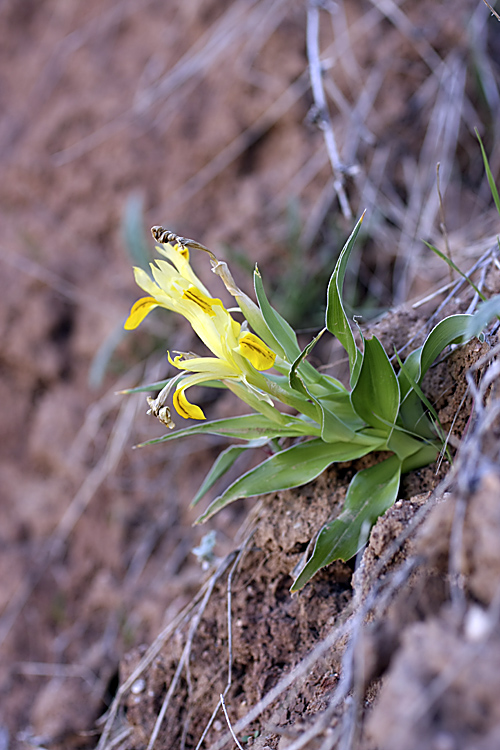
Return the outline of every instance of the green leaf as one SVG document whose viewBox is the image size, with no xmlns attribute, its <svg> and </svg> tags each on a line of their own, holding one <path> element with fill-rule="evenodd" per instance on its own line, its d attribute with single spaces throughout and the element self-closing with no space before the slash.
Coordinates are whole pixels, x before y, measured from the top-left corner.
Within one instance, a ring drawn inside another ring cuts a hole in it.
<svg viewBox="0 0 500 750">
<path fill-rule="evenodd" d="M 118 391 L 117 394 L 122 395 L 127 395 L 140 392 L 158 391 L 163 389 L 165 386 L 175 380 L 177 376 L 152 383 Z"/>
<path fill-rule="evenodd" d="M 404 363 L 400 362 L 401 368 L 398 374 L 398 380 L 401 392 L 401 401 L 400 416 L 402 424 L 410 431 L 419 433 L 424 437 L 431 438 L 434 434 L 425 415 L 423 404 L 432 412 L 436 420 L 436 414 L 420 389 L 423 378 L 432 364 L 445 348 L 452 344 L 463 344 L 479 333 L 483 326 L 483 318 L 467 314 L 459 314 L 449 316 L 438 323 L 428 335 L 423 345 L 410 353 Z"/>
<path fill-rule="evenodd" d="M 480 319 L 473 315 L 465 314 L 457 314 L 448 317 L 439 322 L 428 335 L 422 347 L 417 348 L 407 357 L 398 376 L 402 397 L 404 399 L 412 388 L 413 381 L 420 384 L 428 369 L 445 348 L 452 344 L 464 344 L 482 330 Z"/>
<path fill-rule="evenodd" d="M 327 293 L 327 305 L 325 323 L 328 330 L 337 338 L 348 353 L 351 373 L 353 372 L 357 354 L 357 350 L 351 328 L 343 306 L 342 293 L 345 274 L 348 260 L 363 220 L 364 213 L 357 223 L 341 252 L 329 282 Z"/>
<path fill-rule="evenodd" d="M 337 559 L 346 561 L 353 557 L 366 542 L 369 530 L 378 517 L 394 504 L 398 493 L 402 463 L 395 455 L 378 464 L 358 472 L 352 480 L 347 493 L 343 510 L 337 518 L 323 526 L 318 535 L 312 555 L 292 585 L 291 592 L 298 591 L 322 568 Z"/>
<path fill-rule="evenodd" d="M 346 391 L 345 393 L 334 393 L 319 399 L 320 404 L 323 405 L 331 411 L 341 420 L 355 431 L 363 428 L 364 422 L 355 411 L 350 400 L 350 393 Z"/>
<path fill-rule="evenodd" d="M 338 379 L 324 373 L 320 373 L 320 379 L 314 383 L 308 384 L 308 390 L 317 398 L 327 398 L 333 395 L 349 393 L 347 389 Z"/>
<path fill-rule="evenodd" d="M 471 338 L 468 333 L 473 316 L 468 314 L 458 314 L 449 316 L 438 323 L 427 337 L 422 348 L 420 359 L 420 372 L 417 381 L 420 383 L 431 365 L 437 357 L 448 345 L 455 344 L 464 344 Z"/>
<path fill-rule="evenodd" d="M 382 345 L 377 338 L 373 337 L 364 341 L 364 347 L 363 358 L 357 382 L 351 393 L 351 400 L 354 408 L 359 416 L 368 424 L 389 434 L 392 428 L 387 425 L 394 425 L 398 414 L 400 401 L 399 384 L 394 370 Z"/>
<path fill-rule="evenodd" d="M 289 324 L 270 304 L 264 290 L 261 274 L 256 266 L 254 273 L 254 286 L 256 295 L 263 318 L 271 333 L 275 338 L 279 344 L 280 348 L 284 351 L 286 358 L 290 363 L 294 363 L 297 358 L 300 358 L 299 370 L 308 382 L 314 383 L 323 380 L 322 375 L 303 357 L 294 330 Z"/>
<path fill-rule="evenodd" d="M 422 447 L 422 440 L 398 426 L 395 426 L 389 439 L 387 442 L 387 449 L 395 453 L 400 460 L 404 460 L 420 451 Z"/>
<path fill-rule="evenodd" d="M 316 344 L 325 332 L 327 328 L 324 328 L 316 335 L 295 359 L 290 370 L 289 377 L 289 385 L 300 392 L 310 396 L 310 392 L 305 387 L 302 381 L 297 374 L 298 367 L 302 364 L 313 349 Z"/>
<path fill-rule="evenodd" d="M 500 216 L 500 198 L 492 173 L 490 168 L 488 159 L 481 139 L 477 128 L 476 126 L 475 132 L 479 142 L 489 185 L 497 210 Z"/>
<path fill-rule="evenodd" d="M 420 371 L 420 359 L 422 348 L 420 347 L 411 352 L 407 357 L 404 363 L 400 364 L 400 370 L 397 377 L 399 381 L 401 402 L 403 402 L 406 396 L 413 387 L 413 383 L 418 380 Z M 396 351 L 396 354 L 399 362 L 399 357 Z"/>
<path fill-rule="evenodd" d="M 311 426 L 302 420 L 286 415 L 285 424 L 279 425 L 259 413 L 229 418 L 204 422 L 174 432 L 170 432 L 162 436 L 140 444 L 137 447 L 159 443 L 167 442 L 181 438 L 199 434 L 208 434 L 240 439 L 251 440 L 265 437 L 270 439 L 276 437 L 287 437 L 301 436 L 310 434 Z"/>
<path fill-rule="evenodd" d="M 324 401 L 319 402 L 322 416 L 321 435 L 322 439 L 328 443 L 335 443 L 339 441 L 347 441 L 355 438 L 355 428 L 358 427 L 357 420 L 352 425 L 347 422 L 342 421 L 336 413 L 326 406 Z"/>
<path fill-rule="evenodd" d="M 240 309 L 246 319 L 256 334 L 277 354 L 282 358 L 286 359 L 285 351 L 276 338 L 270 329 L 264 318 L 261 310 L 255 302 L 245 294 L 241 293 L 235 297 Z"/>
<path fill-rule="evenodd" d="M 198 519 L 197 524 L 205 521 L 218 511 L 235 500 L 300 486 L 316 478 L 332 463 L 340 461 L 348 461 L 362 456 L 382 446 L 385 438 L 374 436 L 371 441 L 364 436 L 365 445 L 354 442 L 326 443 L 318 438 L 295 445 L 274 455 L 236 480 L 228 489 L 213 501 L 205 513 Z"/>
<path fill-rule="evenodd" d="M 424 395 L 415 379 L 418 374 L 420 350 L 414 350 L 419 355 L 409 364 L 413 365 L 409 368 L 406 363 L 402 363 L 397 354 L 399 363 L 401 368 L 398 377 L 399 382 L 405 385 L 405 395 L 400 407 L 398 418 L 398 422 L 409 431 L 416 434 L 425 439 L 433 439 L 435 436 L 435 432 L 424 410 L 424 404 L 437 420 L 437 414 Z"/>
<path fill-rule="evenodd" d="M 257 299 L 265 321 L 270 330 L 284 351 L 288 360 L 292 363 L 301 353 L 295 332 L 288 323 L 270 304 L 264 290 L 261 274 L 256 266 L 254 273 L 254 286 Z"/>
<path fill-rule="evenodd" d="M 246 385 L 236 379 L 228 378 L 225 382 L 227 388 L 257 412 L 259 412 L 272 422 L 279 425 L 286 425 L 289 421 L 289 415 L 282 413 L 266 398 L 262 398 L 254 391 L 249 389 Z M 315 420 L 318 410 L 316 406 L 308 401 L 305 397 L 298 394 L 288 387 L 288 381 L 281 376 L 268 375 L 264 380 L 267 380 L 266 387 L 273 398 L 291 406 L 303 415 Z M 310 423 L 311 433 L 304 430 L 299 434 L 313 435 L 318 434 L 319 426 Z M 280 385 L 280 379 L 285 384 L 285 388 Z"/>
<path fill-rule="evenodd" d="M 318 402 L 322 412 L 322 428 L 321 437 L 326 442 L 336 442 L 339 440 L 348 440 L 353 439 L 356 432 L 364 427 L 364 421 L 358 416 L 353 407 L 350 400 L 350 395 L 347 391 L 339 393 L 333 393 L 326 397 L 319 398 Z"/>
<path fill-rule="evenodd" d="M 335 381 L 333 383 L 333 388 L 327 389 L 326 382 L 306 385 L 298 373 L 297 370 L 304 358 L 313 348 L 326 329 L 322 329 L 303 351 L 293 364 L 289 376 L 289 383 L 291 387 L 314 402 L 319 408 L 321 415 L 321 436 L 324 441 L 330 443 L 335 443 L 339 441 L 346 441 L 354 438 L 355 430 L 363 427 L 363 423 L 356 414 L 350 403 L 350 399 L 348 391 Z M 322 398 L 313 394 L 315 390 L 326 394 Z"/>
<path fill-rule="evenodd" d="M 421 449 L 417 452 L 407 457 L 402 463 L 402 473 L 413 471 L 428 465 L 436 461 L 439 452 L 435 444 L 428 443 L 422 445 Z"/>
<path fill-rule="evenodd" d="M 221 452 L 215 461 L 191 503 L 192 507 L 196 505 L 199 501 L 212 487 L 233 465 L 239 456 L 248 449 L 253 449 L 264 445 L 268 442 L 266 438 L 263 439 L 250 441 L 247 445 L 236 445 L 230 446 Z"/>
<path fill-rule="evenodd" d="M 350 374 L 350 384 L 352 390 L 356 386 L 361 368 L 363 360 L 363 353 L 359 350 L 357 350 L 356 358 L 353 369 Z"/>
<path fill-rule="evenodd" d="M 480 334 L 487 326 L 493 318 L 500 316 L 500 295 L 496 295 L 479 306 L 477 312 L 469 318 L 468 324 L 466 327 L 465 335 L 466 339 L 470 339 Z"/>
<path fill-rule="evenodd" d="M 401 406 L 399 416 L 401 423 L 410 431 L 416 433 L 425 439 L 432 439 L 437 435 L 444 443 L 444 432 L 437 413 L 434 407 L 427 398 L 423 392 L 420 386 L 415 380 L 411 372 L 401 361 L 396 353 L 401 369 L 405 376 L 407 382 L 411 384 L 411 389 Z M 424 410 L 424 405 L 435 421 L 431 424 Z"/>
</svg>

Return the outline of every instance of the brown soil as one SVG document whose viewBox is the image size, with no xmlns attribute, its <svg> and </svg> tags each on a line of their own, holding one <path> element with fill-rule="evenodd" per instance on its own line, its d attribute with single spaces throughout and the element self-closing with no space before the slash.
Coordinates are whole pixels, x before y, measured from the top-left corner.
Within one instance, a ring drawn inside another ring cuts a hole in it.
<svg viewBox="0 0 500 750">
<path fill-rule="evenodd" d="M 458 549 L 460 556 L 460 608 L 453 597 L 451 568 L 456 551 L 449 538 L 458 500 L 465 502 L 458 489 L 443 500 L 449 469 L 447 462 L 405 476 L 399 501 L 376 524 L 353 579 L 353 565 L 338 562 L 321 571 L 299 595 L 289 595 L 292 575 L 316 529 L 339 511 L 352 473 L 366 465 L 366 460 L 331 468 L 316 481 L 300 489 L 267 496 L 254 512 L 250 532 L 236 552 L 221 562 L 209 581 L 205 596 L 171 632 L 160 637 L 151 648 L 132 651 L 122 663 L 123 707 L 127 710 L 115 726 L 115 733 L 132 728 L 126 747 L 143 748 L 155 732 L 157 748 L 195 747 L 205 731 L 206 747 L 222 747 L 227 741 L 227 726 L 220 708 L 215 721 L 211 717 L 223 693 L 240 740 L 255 748 L 285 748 L 309 729 L 319 741 L 332 731 L 340 742 L 353 733 L 356 748 L 439 747 L 443 736 L 450 747 L 475 747 L 479 740 L 492 743 L 476 746 L 495 747 L 490 735 L 495 729 L 494 675 L 498 656 L 491 607 L 498 595 L 497 519 L 493 510 L 499 479 L 491 468 L 482 483 L 467 496 L 468 508 Z M 437 368 L 443 397 L 439 416 L 445 426 L 450 411 L 456 416 L 454 429 L 462 430 L 470 414 L 470 404 L 463 404 L 463 375 L 454 390 L 446 389 L 446 378 L 490 352 L 489 345 L 473 342 Z M 479 658 L 484 666 L 476 690 L 454 665 Z M 454 683 L 441 689 L 444 715 L 437 721 L 433 712 L 441 710 L 426 689 L 435 681 L 437 691 L 451 669 Z M 316 648 L 320 653 L 289 685 L 283 684 Z M 484 621 L 489 627 L 471 647 L 468 628 L 480 627 Z M 484 709 L 489 719 L 481 723 L 471 717 Z M 439 630 L 447 648 L 433 640 Z M 277 699 L 266 704 L 274 688 L 278 691 Z M 471 701 L 470 716 L 460 705 Z M 346 635 L 352 639 L 346 652 Z"/>
<path fill-rule="evenodd" d="M 132 253 L 148 252 L 140 228 L 159 223 L 203 242 L 228 259 L 239 284 L 249 289 L 249 270 L 257 261 L 273 297 L 300 327 L 314 326 L 327 275 L 353 222 L 341 216 L 321 132 L 314 124 L 305 50 L 306 16 L 303 2 L 269 2 L 94 0 L 80 2 L 4 0 L 0 5 L 0 162 L 1 262 L 0 355 L 2 524 L 0 530 L 0 748 L 95 748 L 104 727 L 97 718 L 114 705 L 101 747 L 138 750 L 147 746 L 173 676 L 179 671 L 154 748 L 195 747 L 223 691 L 229 717 L 245 747 L 289 748 L 310 730 L 310 747 L 399 748 L 496 748 L 498 744 L 498 445 L 496 364 L 490 366 L 491 383 L 476 398 L 476 418 L 470 423 L 471 400 L 466 395 L 466 370 L 495 343 L 472 343 L 432 370 L 425 387 L 455 445 L 468 432 L 454 470 L 445 462 L 405 477 L 399 503 L 377 524 L 353 580 L 354 564 L 334 563 L 298 596 L 289 596 L 290 576 L 312 535 L 340 504 L 356 465 L 342 464 L 302 489 L 230 507 L 215 518 L 217 567 L 205 572 L 191 552 L 208 529 L 191 526 L 197 514 L 188 505 L 223 442 L 198 439 L 133 451 L 132 446 L 164 431 L 145 411 L 144 396 L 116 397 L 117 390 L 166 376 L 165 348 L 188 350 L 195 345 L 186 325 L 160 315 L 125 337 L 121 324 L 138 294 L 131 275 Z M 443 247 L 434 165 L 440 160 L 448 238 L 455 263 L 467 270 L 492 247 L 499 228 L 472 128 L 478 125 L 498 178 L 498 23 L 474 0 L 446 4 L 401 2 L 385 17 L 376 3 L 357 0 L 321 13 L 321 51 L 328 64 L 323 77 L 342 160 L 357 173 L 344 179 L 353 215 L 368 207 L 363 236 L 345 287 L 353 303 L 365 312 L 428 293 L 449 281 L 448 269 L 420 244 L 423 237 Z M 376 328 L 389 351 L 425 334 L 443 294 L 427 305 L 383 319 Z M 474 277 L 489 297 L 500 288 L 491 253 L 479 265 Z M 211 418 L 235 413 L 233 398 L 199 401 Z M 205 738 L 205 748 L 224 738 L 228 725 L 220 709 Z M 465 309 L 472 298 L 463 286 L 436 316 Z M 319 354 L 333 363 L 341 356 L 335 347 Z M 228 648 L 228 590 L 231 594 L 231 652 Z M 430 495 L 444 478 L 448 491 Z"/>
</svg>

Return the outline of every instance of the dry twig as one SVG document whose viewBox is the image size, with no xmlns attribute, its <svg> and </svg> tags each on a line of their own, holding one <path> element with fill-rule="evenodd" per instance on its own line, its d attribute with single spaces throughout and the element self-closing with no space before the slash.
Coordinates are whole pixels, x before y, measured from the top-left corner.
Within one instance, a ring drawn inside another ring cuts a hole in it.
<svg viewBox="0 0 500 750">
<path fill-rule="evenodd" d="M 344 183 L 347 170 L 340 160 L 339 154 L 324 91 L 322 79 L 322 69 L 319 48 L 319 10 L 317 0 L 311 0 L 308 9 L 307 34 L 307 48 L 311 86 L 317 114 L 316 121 L 323 132 L 328 155 L 334 176 L 333 188 L 338 197 L 342 212 L 345 218 L 351 220 L 352 214 L 345 190 Z"/>
</svg>

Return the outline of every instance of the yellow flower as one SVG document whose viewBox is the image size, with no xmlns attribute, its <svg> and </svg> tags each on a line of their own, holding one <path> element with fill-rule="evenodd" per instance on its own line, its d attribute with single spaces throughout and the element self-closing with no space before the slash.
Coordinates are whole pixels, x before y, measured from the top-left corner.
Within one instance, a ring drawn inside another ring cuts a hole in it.
<svg viewBox="0 0 500 750">
<path fill-rule="evenodd" d="M 254 372 L 266 370 L 273 366 L 276 355 L 262 340 L 235 321 L 218 298 L 213 298 L 191 268 L 187 248 L 166 244 L 157 248 L 170 262 L 156 259 L 156 265 L 150 264 L 154 282 L 141 268 L 134 268 L 135 279 L 138 285 L 150 295 L 139 299 L 133 306 L 125 325 L 127 331 L 136 328 L 153 308 L 159 306 L 177 312 L 186 317 L 199 337 L 212 353 L 214 357 L 193 357 L 180 354 L 173 359 L 168 355 L 170 363 L 179 369 L 193 373 L 180 381 L 173 396 L 173 404 L 179 414 L 186 418 L 205 419 L 205 415 L 199 406 L 190 403 L 185 396 L 186 388 L 211 380 L 238 380 L 261 399 L 270 400 L 252 381 Z"/>
</svg>

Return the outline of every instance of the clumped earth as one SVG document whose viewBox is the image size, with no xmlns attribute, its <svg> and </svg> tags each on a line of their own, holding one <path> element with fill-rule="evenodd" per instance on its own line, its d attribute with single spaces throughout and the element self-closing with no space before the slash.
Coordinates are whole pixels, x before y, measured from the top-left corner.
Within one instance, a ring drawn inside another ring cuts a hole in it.
<svg viewBox="0 0 500 750">
<path fill-rule="evenodd" d="M 332 565 L 298 596 L 288 595 L 292 572 L 314 532 L 341 502 L 356 465 L 339 464 L 306 488 L 230 507 L 215 518 L 217 565 L 206 572 L 191 552 L 208 529 L 191 526 L 197 514 L 188 505 L 222 443 L 200 439 L 133 451 L 132 445 L 162 434 L 162 427 L 145 414 L 144 396 L 117 397 L 116 390 L 166 377 L 165 349 L 196 349 L 191 332 L 179 320 L 158 316 L 125 338 L 122 324 L 136 296 L 130 266 L 151 252 L 143 228 L 159 223 L 202 242 L 227 259 L 240 286 L 248 289 L 251 268 L 257 261 L 274 302 L 300 329 L 315 326 L 325 281 L 354 222 L 341 215 L 307 74 L 305 5 L 301 2 L 90 0 L 80 2 L 4 0 L 0 5 L 0 207 L 2 234 L 0 245 L 0 475 L 2 486 L 0 541 L 0 748 L 96 748 L 146 748 L 183 654 L 184 662 L 158 730 L 155 747 L 195 747 L 222 693 L 239 740 L 249 747 L 290 747 L 310 731 L 310 747 L 335 747 L 338 738 L 358 748 L 497 748 L 498 716 L 498 441 L 495 339 L 472 343 L 430 371 L 426 388 L 448 430 L 452 449 L 466 436 L 452 470 L 445 461 L 404 478 L 400 500 L 376 526 L 354 576 L 354 563 Z M 434 174 L 438 160 L 450 253 L 464 271 L 477 264 L 474 278 L 488 297 L 499 290 L 494 250 L 499 230 L 473 128 L 482 133 L 496 179 L 500 176 L 498 23 L 477 0 L 459 0 L 453 8 L 427 0 L 383 8 L 366 0 L 355 0 L 321 11 L 320 50 L 327 62 L 323 79 L 342 161 L 351 169 L 344 183 L 354 217 L 366 208 L 365 231 L 345 284 L 354 311 L 364 314 L 434 292 L 451 280 L 446 266 L 422 246 L 422 237 L 445 249 Z M 420 308 L 406 307 L 376 325 L 385 347 L 401 349 L 445 314 L 466 309 L 472 298 L 464 283 L 443 306 L 447 289 Z M 199 402 L 211 418 L 227 416 L 239 408 L 231 397 L 200 394 Z M 212 747 L 228 732 L 224 713 L 219 709 L 203 744 Z M 475 417 L 465 373 L 483 355 L 491 358 L 473 378 Z M 341 353 L 334 347 L 321 354 L 342 375 Z M 228 590 L 231 594 L 231 651 L 228 647 Z"/>
</svg>

